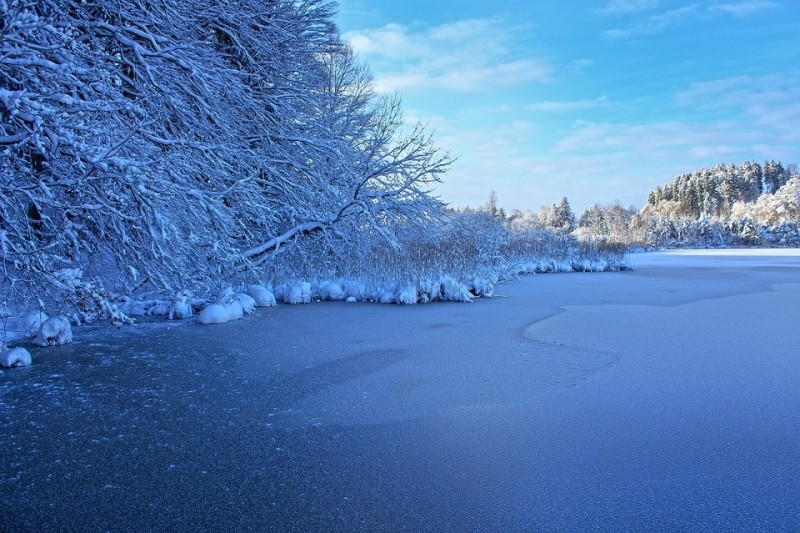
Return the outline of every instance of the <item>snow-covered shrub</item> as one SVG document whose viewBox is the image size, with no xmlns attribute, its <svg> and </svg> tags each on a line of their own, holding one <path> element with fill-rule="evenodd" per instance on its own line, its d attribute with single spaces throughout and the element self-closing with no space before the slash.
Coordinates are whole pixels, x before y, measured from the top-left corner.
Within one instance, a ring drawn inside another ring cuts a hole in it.
<svg viewBox="0 0 800 533">
<path fill-rule="evenodd" d="M 417 304 L 419 300 L 418 288 L 416 284 L 404 284 L 399 286 L 397 293 L 396 299 L 397 303 L 402 304 L 408 305 Z"/>
<path fill-rule="evenodd" d="M 172 301 L 169 308 L 168 317 L 170 320 L 177 319 L 185 319 L 190 318 L 193 314 L 193 308 L 191 298 L 191 292 L 185 290 L 179 292 Z"/>
<path fill-rule="evenodd" d="M 249 314 L 255 311 L 256 303 L 255 299 L 247 294 L 243 293 L 237 293 L 233 295 L 233 299 L 238 302 L 242 309 L 245 314 Z"/>
<path fill-rule="evenodd" d="M 226 287 L 221 290 L 216 299 L 214 303 L 221 304 L 226 304 L 231 302 L 234 298 L 234 291 L 232 287 Z"/>
<path fill-rule="evenodd" d="M 340 284 L 329 280 L 327 280 L 319 283 L 317 291 L 320 300 L 325 300 L 338 301 L 346 299 L 345 293 Z"/>
<path fill-rule="evenodd" d="M 8 368 L 12 368 L 30 365 L 32 362 L 31 355 L 26 349 L 19 347 L 8 349 L 1 345 L 0 346 L 0 367 Z"/>
<path fill-rule="evenodd" d="M 176 302 L 168 300 L 158 299 L 157 299 L 146 302 L 145 311 L 146 316 L 160 316 L 165 317 L 169 316 Z"/>
<path fill-rule="evenodd" d="M 115 324 L 131 323 L 130 318 L 119 311 L 118 307 L 113 303 L 99 280 L 92 281 L 84 279 L 82 270 L 77 268 L 61 269 L 54 273 L 54 282 L 69 296 L 72 303 L 73 311 L 69 316 L 77 324 L 90 322 L 99 318 L 104 318 Z M 145 308 L 145 313 L 149 312 L 153 306 Z"/>
<path fill-rule="evenodd" d="M 291 304 L 303 304 L 311 302 L 312 296 L 311 283 L 303 281 L 297 281 L 283 288 L 282 293 L 282 298 L 284 302 Z"/>
<path fill-rule="evenodd" d="M 255 301 L 257 306 L 262 307 L 276 306 L 276 299 L 273 293 L 261 285 L 257 285 L 248 285 L 247 292 Z"/>
<path fill-rule="evenodd" d="M 347 279 L 343 285 L 343 291 L 345 296 L 348 300 L 351 298 L 355 301 L 364 301 L 367 297 L 367 291 L 366 284 L 360 281 L 352 279 Z"/>
<path fill-rule="evenodd" d="M 52 317 L 42 323 L 33 342 L 38 345 L 43 346 L 56 346 L 71 343 L 73 339 L 71 327 L 69 321 L 62 317 Z"/>
<path fill-rule="evenodd" d="M 476 278 L 472 280 L 470 289 L 473 294 L 477 296 L 488 297 L 493 296 L 494 290 L 494 284 L 492 281 L 482 278 Z"/>
<path fill-rule="evenodd" d="M 204 308 L 199 314 L 197 319 L 198 323 L 207 325 L 214 324 L 222 324 L 243 318 L 244 312 L 242 307 L 236 299 L 225 303 L 213 303 Z"/>
<path fill-rule="evenodd" d="M 142 301 L 129 296 L 120 296 L 112 300 L 118 312 L 128 317 L 138 317 L 147 315 L 148 302 Z"/>
<path fill-rule="evenodd" d="M 157 2 L 43 0 L 36 2 L 0 1 L 3 50 L 0 72 L 0 137 L 4 140 L 0 174 L 0 249 L 5 267 L 0 274 L 0 289 L 13 287 L 13 297 L 29 304 L 40 299 L 81 323 L 101 316 L 124 322 L 124 315 L 102 305 L 105 287 L 131 296 L 145 291 L 171 295 L 184 286 L 205 297 L 211 279 L 240 284 L 262 277 L 282 250 L 296 246 L 299 257 L 306 257 L 329 238 L 361 248 L 361 232 L 381 234 L 391 248 L 395 225 L 423 225 L 441 210 L 429 187 L 446 171 L 451 159 L 437 151 L 424 127 L 407 128 L 398 99 L 375 94 L 370 74 L 342 40 L 334 23 L 334 3 L 317 0 L 195 3 L 176 0 Z M 53 269 L 81 265 L 88 281 L 79 287 L 60 282 Z M 272 279 L 321 279 L 322 270 L 292 270 Z M 123 289 L 112 285 L 111 278 L 122 279 Z"/>
<path fill-rule="evenodd" d="M 418 283 L 419 303 L 425 303 L 439 301 L 442 297 L 442 284 L 440 280 L 424 279 Z"/>
<path fill-rule="evenodd" d="M 384 303 L 385 304 L 398 302 L 398 287 L 397 283 L 388 283 L 379 287 L 372 299 L 380 303 Z"/>
<path fill-rule="evenodd" d="M 465 284 L 449 276 L 444 276 L 442 279 L 442 299 L 446 301 L 459 302 L 472 302 L 472 295 Z"/>
</svg>

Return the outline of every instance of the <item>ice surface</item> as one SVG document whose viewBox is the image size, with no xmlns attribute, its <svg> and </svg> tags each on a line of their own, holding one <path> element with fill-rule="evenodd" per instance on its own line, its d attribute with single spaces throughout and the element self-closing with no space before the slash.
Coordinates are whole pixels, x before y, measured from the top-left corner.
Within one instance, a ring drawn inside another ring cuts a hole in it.
<svg viewBox="0 0 800 533">
<path fill-rule="evenodd" d="M 796 530 L 800 528 L 800 443 L 799 258 L 796 251 L 663 253 L 634 256 L 634 272 L 532 276 L 494 288 L 496 298 L 418 306 L 330 303 L 266 308 L 218 328 L 199 328 L 192 321 L 149 324 L 122 330 L 82 330 L 70 346 L 31 350 L 35 364 L 0 376 L 0 449 L 13 451 L 0 465 L 0 483 L 6 501 L 2 524 L 12 530 L 52 529 L 56 518 L 61 529 L 175 529 L 322 530 Z"/>
</svg>

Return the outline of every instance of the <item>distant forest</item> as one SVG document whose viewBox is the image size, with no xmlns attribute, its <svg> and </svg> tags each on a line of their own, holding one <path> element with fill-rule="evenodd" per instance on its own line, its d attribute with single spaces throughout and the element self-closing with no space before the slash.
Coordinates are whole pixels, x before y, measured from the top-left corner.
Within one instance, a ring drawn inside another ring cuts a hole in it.
<svg viewBox="0 0 800 533">
<path fill-rule="evenodd" d="M 799 174 L 796 163 L 785 168 L 781 162 L 767 161 L 763 166 L 756 162 L 748 161 L 738 166 L 734 164 L 727 165 L 723 164 L 710 168 L 705 168 L 677 177 L 662 187 L 657 187 L 649 193 L 645 210 L 649 213 L 656 213 L 673 218 L 684 217 L 698 218 L 704 216 L 726 219 L 730 217 L 736 204 L 746 204 L 756 202 L 760 197 L 773 194 Z"/>
<path fill-rule="evenodd" d="M 585 209 L 579 216 L 574 213 L 566 197 L 550 207 L 542 207 L 539 212 L 512 210 L 508 212 L 498 207 L 496 194 L 492 191 L 485 206 L 479 208 L 511 225 L 536 227 L 562 235 L 570 235 L 585 243 L 602 243 L 625 248 L 767 246 L 800 246 L 800 174 L 796 163 L 788 164 L 772 160 L 761 164 L 750 160 L 741 164 L 722 164 L 681 175 L 649 192 L 644 207 L 596 204 Z"/>
<path fill-rule="evenodd" d="M 648 194 L 647 202 L 640 213 L 651 229 L 644 241 L 638 244 L 665 246 L 800 246 L 798 227 L 800 223 L 800 174 L 796 163 L 785 165 L 779 161 L 769 160 L 762 165 L 750 160 L 739 165 L 724 164 L 698 170 L 677 177 L 662 187 L 657 187 Z"/>
</svg>

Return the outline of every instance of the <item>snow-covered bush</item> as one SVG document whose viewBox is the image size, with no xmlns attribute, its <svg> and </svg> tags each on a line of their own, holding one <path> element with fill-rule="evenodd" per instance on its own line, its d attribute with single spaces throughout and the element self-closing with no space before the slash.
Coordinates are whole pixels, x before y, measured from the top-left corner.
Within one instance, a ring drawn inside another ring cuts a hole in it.
<svg viewBox="0 0 800 533">
<path fill-rule="evenodd" d="M 170 304 L 168 315 L 170 320 L 177 319 L 183 319 L 190 318 L 193 314 L 193 308 L 191 298 L 191 293 L 185 290 L 179 292 Z"/>
<path fill-rule="evenodd" d="M 462 282 L 449 276 L 442 277 L 442 299 L 446 301 L 459 302 L 471 302 L 473 295 L 465 284 Z"/>
<path fill-rule="evenodd" d="M 33 342 L 38 345 L 43 346 L 58 346 L 70 343 L 73 341 L 71 326 L 68 320 L 62 317 L 53 317 L 43 321 Z"/>
<path fill-rule="evenodd" d="M 279 289 L 279 293 L 283 301 L 290 304 L 301 304 L 310 303 L 312 299 L 311 283 L 303 281 L 296 281 Z"/>
<path fill-rule="evenodd" d="M 320 282 L 316 291 L 320 300 L 325 300 L 338 301 L 346 299 L 345 293 L 340 284 L 330 280 L 325 280 L 327 281 Z"/>
<path fill-rule="evenodd" d="M 257 306 L 262 307 L 270 307 L 276 305 L 276 299 L 273 293 L 266 288 L 260 285 L 253 284 L 248 286 L 247 293 L 254 299 Z"/>
<path fill-rule="evenodd" d="M 30 365 L 32 362 L 31 355 L 26 349 L 19 347 L 7 349 L 0 343 L 0 367 L 8 368 L 12 368 Z"/>
<path fill-rule="evenodd" d="M 238 302 L 242 309 L 245 314 L 249 314 L 254 312 L 256 307 L 256 300 L 247 294 L 243 293 L 237 293 L 233 295 L 233 299 Z"/>
<path fill-rule="evenodd" d="M 213 303 L 204 308 L 199 314 L 197 320 L 198 323 L 207 325 L 214 324 L 222 324 L 243 318 L 244 310 L 237 300 L 231 300 L 225 303 Z"/>
</svg>

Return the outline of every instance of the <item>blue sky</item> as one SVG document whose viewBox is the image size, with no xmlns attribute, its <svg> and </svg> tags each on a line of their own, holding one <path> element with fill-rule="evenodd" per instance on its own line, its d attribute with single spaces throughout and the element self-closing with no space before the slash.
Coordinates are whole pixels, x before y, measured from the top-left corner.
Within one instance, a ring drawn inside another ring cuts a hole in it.
<svg viewBox="0 0 800 533">
<path fill-rule="evenodd" d="M 507 209 L 534 209 L 555 203 L 565 194 L 577 211 L 596 202 L 641 206 L 649 190 L 681 173 L 717 163 L 772 159 L 800 163 L 800 0 L 499 0 L 495 2 L 468 0 L 340 0 L 339 28 L 373 72 L 378 90 L 402 95 L 406 120 L 428 123 L 439 146 L 459 158 L 436 191 L 443 200 L 455 206 L 483 204 L 492 188 L 497 192 L 499 204 Z"/>
</svg>

